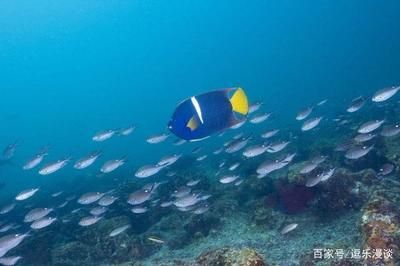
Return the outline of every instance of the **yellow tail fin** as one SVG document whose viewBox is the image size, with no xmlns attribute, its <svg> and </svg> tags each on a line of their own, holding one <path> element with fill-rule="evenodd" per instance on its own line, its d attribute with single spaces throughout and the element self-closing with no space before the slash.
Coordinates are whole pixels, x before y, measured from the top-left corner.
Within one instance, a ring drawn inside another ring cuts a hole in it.
<svg viewBox="0 0 400 266">
<path fill-rule="evenodd" d="M 233 111 L 245 115 L 247 115 L 249 110 L 248 100 L 246 95 L 243 89 L 242 88 L 238 88 L 234 93 L 230 99 Z"/>
<path fill-rule="evenodd" d="M 186 126 L 189 127 L 191 131 L 193 131 L 197 129 L 198 127 L 198 122 L 195 116 L 193 116 L 188 122 Z"/>
</svg>

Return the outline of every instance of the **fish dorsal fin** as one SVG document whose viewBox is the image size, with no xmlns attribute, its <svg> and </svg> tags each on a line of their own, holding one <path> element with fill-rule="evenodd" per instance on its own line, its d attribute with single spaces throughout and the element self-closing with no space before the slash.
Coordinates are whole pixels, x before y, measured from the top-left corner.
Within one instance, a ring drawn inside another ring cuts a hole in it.
<svg viewBox="0 0 400 266">
<path fill-rule="evenodd" d="M 249 110 L 248 100 L 246 95 L 243 89 L 242 88 L 238 88 L 234 93 L 230 99 L 233 111 L 234 111 L 243 115 L 247 115 Z"/>
<path fill-rule="evenodd" d="M 190 128 L 191 131 L 193 131 L 197 129 L 199 125 L 199 122 L 197 118 L 195 117 L 197 116 L 192 116 L 192 117 L 188 122 L 186 126 L 189 128 Z"/>
</svg>

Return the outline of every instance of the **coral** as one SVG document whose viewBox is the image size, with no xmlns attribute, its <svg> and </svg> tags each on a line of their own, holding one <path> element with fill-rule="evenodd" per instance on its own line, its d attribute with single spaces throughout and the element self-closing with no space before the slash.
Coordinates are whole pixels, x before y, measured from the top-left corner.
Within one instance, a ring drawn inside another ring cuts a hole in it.
<svg viewBox="0 0 400 266">
<path fill-rule="evenodd" d="M 363 235 L 364 249 L 375 250 L 386 250 L 391 249 L 393 252 L 393 258 L 383 257 L 374 257 L 368 258 L 369 263 L 382 263 L 385 265 L 398 265 L 400 262 L 400 250 L 399 246 L 400 242 L 400 222 L 398 202 L 392 202 L 393 198 L 387 196 L 391 194 L 389 193 L 382 197 L 378 189 L 372 196 L 370 200 L 363 209 L 363 214 L 361 222 L 361 226 Z M 388 187 L 384 190 L 387 191 Z"/>
<path fill-rule="evenodd" d="M 261 256 L 257 252 L 252 249 L 247 248 L 239 249 L 224 247 L 226 248 L 215 249 L 217 250 L 206 251 L 196 258 L 196 263 L 201 266 L 233 266 L 233 265 L 238 266 L 266 266 L 267 264 Z"/>
</svg>

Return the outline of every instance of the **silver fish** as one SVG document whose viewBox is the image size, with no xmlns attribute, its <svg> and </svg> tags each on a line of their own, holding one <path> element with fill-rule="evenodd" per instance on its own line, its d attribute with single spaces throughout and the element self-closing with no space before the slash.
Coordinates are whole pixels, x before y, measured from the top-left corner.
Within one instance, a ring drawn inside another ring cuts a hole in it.
<svg viewBox="0 0 400 266">
<path fill-rule="evenodd" d="M 131 209 L 131 213 L 132 212 L 136 214 L 142 214 L 147 212 L 148 210 L 148 208 L 147 207 L 143 207 L 137 206 L 138 207 L 134 207 Z"/>
<path fill-rule="evenodd" d="M 298 227 L 298 224 L 294 223 L 287 225 L 281 230 L 281 234 L 284 235 L 292 231 Z"/>
<path fill-rule="evenodd" d="M 324 171 L 320 174 L 321 177 L 321 181 L 326 181 L 332 177 L 334 175 L 336 168 L 331 168 L 331 169 Z"/>
<path fill-rule="evenodd" d="M 9 204 L 0 209 L 0 214 L 4 214 L 8 213 L 13 210 L 16 205 L 15 203 L 10 203 L 12 204 Z"/>
<path fill-rule="evenodd" d="M 173 203 L 172 201 L 166 201 L 168 202 L 163 202 L 159 205 L 163 208 L 165 208 L 170 206 L 174 204 Z"/>
<path fill-rule="evenodd" d="M 103 173 L 109 173 L 115 170 L 124 164 L 125 164 L 125 159 L 113 159 L 115 160 L 110 160 L 105 162 L 101 168 L 100 171 Z"/>
<path fill-rule="evenodd" d="M 318 164 L 311 162 L 306 163 L 300 170 L 300 173 L 303 174 L 307 174 L 311 172 L 318 167 Z"/>
<path fill-rule="evenodd" d="M 356 112 L 357 111 L 361 109 L 364 105 L 366 101 L 364 97 L 360 96 L 360 97 L 353 99 L 350 105 L 349 106 L 346 111 L 350 113 Z"/>
<path fill-rule="evenodd" d="M 388 137 L 392 137 L 398 135 L 400 132 L 400 125 L 398 124 L 394 125 L 388 126 L 383 127 L 381 132 L 381 136 Z"/>
<path fill-rule="evenodd" d="M 119 134 L 122 136 L 127 136 L 131 134 L 135 129 L 135 126 L 129 126 L 129 127 L 121 129 L 120 131 L 119 129 Z"/>
<path fill-rule="evenodd" d="M 242 149 L 248 144 L 249 138 L 242 138 L 235 140 L 229 144 L 225 150 L 225 152 L 230 153 L 234 153 Z"/>
<path fill-rule="evenodd" d="M 139 205 L 149 200 L 150 199 L 152 195 L 151 190 L 146 190 L 140 189 L 130 194 L 127 202 L 132 205 Z"/>
<path fill-rule="evenodd" d="M 317 106 L 321 106 L 325 104 L 328 100 L 329 99 L 323 99 L 325 100 L 321 100 L 321 101 L 317 103 Z"/>
<path fill-rule="evenodd" d="M 202 161 L 208 157 L 208 155 L 204 155 L 202 156 L 198 156 L 200 157 L 196 158 L 196 161 Z"/>
<path fill-rule="evenodd" d="M 235 124 L 230 127 L 232 129 L 237 129 L 243 126 L 247 121 L 248 120 L 244 120 L 242 121 L 241 121 Z"/>
<path fill-rule="evenodd" d="M 118 197 L 113 196 L 109 195 L 105 195 L 105 196 L 101 198 L 98 202 L 99 205 L 105 207 L 112 205 L 118 198 Z"/>
<path fill-rule="evenodd" d="M 384 166 L 383 164 L 379 170 L 379 174 L 383 176 L 391 174 L 395 168 L 396 167 L 392 164 L 390 163 L 385 163 Z"/>
<path fill-rule="evenodd" d="M 224 176 L 220 178 L 219 182 L 223 184 L 228 184 L 233 182 L 237 180 L 240 177 L 237 175 L 226 175 L 228 176 Z"/>
<path fill-rule="evenodd" d="M 152 176 L 156 174 L 166 166 L 160 165 L 146 165 L 140 168 L 136 171 L 135 176 L 139 178 L 146 178 Z"/>
<path fill-rule="evenodd" d="M 355 160 L 360 158 L 364 156 L 369 153 L 370 150 L 373 149 L 374 146 L 373 145 L 369 147 L 365 146 L 356 146 L 352 148 L 351 148 L 346 152 L 345 157 L 348 159 Z"/>
<path fill-rule="evenodd" d="M 64 191 L 60 191 L 56 192 L 51 195 L 52 197 L 56 197 L 60 196 L 63 192 Z"/>
<path fill-rule="evenodd" d="M 96 223 L 104 217 L 91 216 L 87 216 L 85 217 L 84 217 L 80 220 L 78 224 L 81 226 L 85 226 L 84 227 L 92 225 Z"/>
<path fill-rule="evenodd" d="M 275 161 L 267 160 L 260 164 L 259 166 L 256 171 L 257 171 L 258 174 L 263 177 L 272 172 L 278 170 L 282 168 L 282 166 L 279 160 L 273 160 Z"/>
<path fill-rule="evenodd" d="M 199 215 L 204 213 L 208 211 L 209 210 L 209 206 L 208 205 L 204 205 L 204 206 L 197 207 L 193 212 L 195 214 Z"/>
<path fill-rule="evenodd" d="M 174 204 L 176 207 L 183 208 L 189 207 L 194 205 L 198 203 L 200 200 L 196 194 L 189 194 L 174 201 Z"/>
<path fill-rule="evenodd" d="M 9 144 L 4 150 L 0 159 L 1 160 L 9 160 L 13 157 L 14 157 L 15 152 L 18 145 L 18 144 L 16 141 L 15 143 Z"/>
<path fill-rule="evenodd" d="M 240 163 L 238 162 L 236 163 L 235 163 L 230 166 L 229 166 L 228 170 L 231 171 L 233 171 L 237 169 L 240 165 Z"/>
<path fill-rule="evenodd" d="M 89 193 L 84 193 L 77 201 L 79 204 L 86 205 L 93 203 L 97 201 L 102 198 L 105 194 L 106 193 L 94 192 L 87 192 Z"/>
<path fill-rule="evenodd" d="M 166 156 L 160 159 L 160 160 L 157 164 L 157 165 L 162 166 L 169 166 L 173 164 L 178 161 L 178 159 L 182 156 L 178 154 L 173 154 L 175 155 Z"/>
<path fill-rule="evenodd" d="M 90 214 L 94 216 L 99 216 L 105 213 L 105 211 L 106 213 L 108 209 L 106 207 L 100 206 L 96 206 L 98 207 L 95 207 L 90 210 Z"/>
<path fill-rule="evenodd" d="M 379 128 L 385 121 L 386 120 L 374 120 L 366 122 L 360 126 L 357 132 L 359 133 L 366 134 L 371 132 Z"/>
<path fill-rule="evenodd" d="M 268 119 L 271 115 L 271 113 L 262 113 L 264 114 L 259 114 L 252 117 L 249 121 L 250 123 L 254 124 L 258 124 L 263 122 Z"/>
<path fill-rule="evenodd" d="M 373 95 L 372 100 L 374 102 L 382 102 L 387 100 L 394 96 L 400 89 L 400 86 L 396 87 L 390 87 L 382 89 L 378 91 Z"/>
<path fill-rule="evenodd" d="M 101 154 L 101 152 L 97 151 L 95 152 L 93 152 L 86 156 L 81 158 L 75 162 L 74 166 L 72 166 L 76 169 L 83 169 L 88 167 L 94 163 Z"/>
<path fill-rule="evenodd" d="M 250 114 L 255 112 L 260 109 L 260 107 L 264 104 L 261 102 L 255 102 L 251 104 L 250 103 L 248 113 Z"/>
<path fill-rule="evenodd" d="M 368 134 L 359 134 L 353 139 L 357 142 L 361 142 L 360 143 L 369 141 L 369 140 L 373 139 L 376 135 L 377 134 L 366 133 Z"/>
<path fill-rule="evenodd" d="M 104 130 L 106 131 L 101 131 L 95 134 L 92 138 L 92 140 L 98 142 L 102 142 L 109 139 L 115 135 L 113 134 L 117 133 L 113 130 Z"/>
<path fill-rule="evenodd" d="M 6 266 L 12 266 L 16 264 L 21 258 L 22 260 L 22 256 L 12 256 L 8 257 L 4 257 L 0 258 L 0 264 Z"/>
<path fill-rule="evenodd" d="M 260 136 L 263 138 L 267 139 L 272 137 L 276 135 L 280 130 L 278 129 L 272 129 L 274 130 L 270 130 L 265 132 Z"/>
<path fill-rule="evenodd" d="M 16 247 L 30 234 L 26 233 L 24 234 L 11 234 L 4 236 L 0 238 L 0 257 L 3 257 L 7 252 Z"/>
<path fill-rule="evenodd" d="M 315 186 L 323 180 L 320 179 L 322 179 L 321 175 L 314 175 L 316 176 L 309 177 L 306 181 L 306 182 L 305 186 L 308 187 L 313 187 Z"/>
<path fill-rule="evenodd" d="M 277 141 L 279 142 L 274 142 L 268 145 L 267 150 L 268 153 L 276 153 L 281 151 L 285 148 L 286 148 L 290 141 Z"/>
<path fill-rule="evenodd" d="M 186 140 L 182 139 L 176 139 L 173 143 L 173 145 L 178 146 L 182 145 L 187 142 Z"/>
<path fill-rule="evenodd" d="M 270 146 L 264 145 L 266 144 L 263 144 L 259 145 L 254 145 L 249 147 L 244 150 L 242 154 L 246 157 L 249 158 L 255 157 L 261 155 L 266 152 L 269 147 Z"/>
<path fill-rule="evenodd" d="M 178 198 L 183 197 L 189 194 L 190 194 L 191 190 L 191 188 L 186 186 L 182 186 L 175 190 L 172 194 L 172 196 Z"/>
<path fill-rule="evenodd" d="M 150 136 L 146 141 L 151 144 L 157 144 L 165 141 L 169 136 L 169 134 L 163 133 L 162 134 L 154 135 Z"/>
<path fill-rule="evenodd" d="M 320 164 L 324 162 L 327 158 L 327 156 L 323 155 L 318 155 L 316 156 L 311 159 L 311 163 L 318 164 Z"/>
<path fill-rule="evenodd" d="M 122 233 L 131 227 L 128 223 L 127 225 L 125 225 L 118 227 L 111 231 L 109 235 L 110 237 L 114 237 Z"/>
<path fill-rule="evenodd" d="M 28 170 L 32 169 L 41 163 L 46 155 L 48 154 L 46 153 L 39 153 L 32 158 L 27 161 L 23 166 L 23 170 Z"/>
<path fill-rule="evenodd" d="M 197 180 L 192 180 L 187 182 L 186 185 L 186 186 L 190 187 L 195 186 L 202 180 L 198 179 L 195 179 Z"/>
<path fill-rule="evenodd" d="M 54 209 L 50 208 L 36 208 L 34 209 L 33 209 L 26 214 L 24 218 L 24 222 L 32 222 L 36 220 L 40 219 L 48 215 Z"/>
<path fill-rule="evenodd" d="M 315 118 L 311 118 L 305 121 L 302 126 L 301 129 L 303 131 L 308 131 L 318 126 L 323 117 L 317 117 Z"/>
<path fill-rule="evenodd" d="M 36 229 L 36 230 L 44 228 L 49 226 L 58 219 L 54 217 L 44 217 L 42 218 L 37 220 L 33 222 L 30 226 L 32 229 Z"/>
<path fill-rule="evenodd" d="M 69 161 L 69 159 L 61 159 L 63 160 L 58 160 L 54 162 L 49 163 L 39 170 L 39 174 L 42 175 L 48 175 L 53 173 L 61 169 L 66 166 Z"/>
<path fill-rule="evenodd" d="M 18 202 L 19 201 L 25 200 L 33 196 L 39 189 L 40 188 L 30 188 L 32 189 L 28 189 L 20 192 L 15 198 Z"/>
<path fill-rule="evenodd" d="M 313 109 L 313 107 L 308 107 L 304 109 L 299 112 L 298 113 L 296 116 L 296 120 L 300 121 L 305 119 L 312 113 Z"/>
</svg>

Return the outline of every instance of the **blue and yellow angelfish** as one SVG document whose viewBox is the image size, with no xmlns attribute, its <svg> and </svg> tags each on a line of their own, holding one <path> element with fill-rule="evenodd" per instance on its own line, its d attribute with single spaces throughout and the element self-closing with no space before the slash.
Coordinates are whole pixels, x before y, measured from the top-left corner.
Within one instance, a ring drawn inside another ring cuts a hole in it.
<svg viewBox="0 0 400 266">
<path fill-rule="evenodd" d="M 247 97 L 243 89 L 239 87 L 233 87 L 209 92 L 188 98 L 179 104 L 176 108 L 168 125 L 169 130 L 180 138 L 191 141 L 201 140 L 208 137 L 214 133 L 224 130 L 244 121 L 245 120 L 249 110 L 249 106 Z"/>
</svg>

